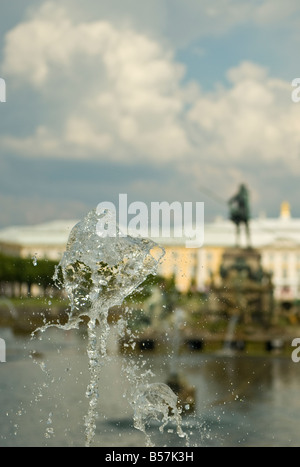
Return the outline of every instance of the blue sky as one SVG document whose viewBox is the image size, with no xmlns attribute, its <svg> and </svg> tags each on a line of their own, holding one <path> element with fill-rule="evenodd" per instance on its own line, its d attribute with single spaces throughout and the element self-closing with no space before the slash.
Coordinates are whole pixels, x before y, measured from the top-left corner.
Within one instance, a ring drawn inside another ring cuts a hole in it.
<svg viewBox="0 0 300 467">
<path fill-rule="evenodd" d="M 7 103 L 0 103 L 0 226 L 41 222 L 59 218 L 79 218 L 102 201 L 117 201 L 119 193 L 127 193 L 129 201 L 204 201 L 206 219 L 213 219 L 217 214 L 227 215 L 226 208 L 212 200 L 205 191 L 206 186 L 226 201 L 242 181 L 250 188 L 253 216 L 263 212 L 270 216 L 278 216 L 280 201 L 287 200 L 291 203 L 293 216 L 300 216 L 299 191 L 300 161 L 300 105 L 291 101 L 291 81 L 300 75 L 300 62 L 298 56 L 300 37 L 300 6 L 296 0 L 255 0 L 153 0 L 149 2 L 138 0 L 100 0 L 20 1 L 6 2 L 2 0 L 0 20 L 0 77 L 5 79 L 7 87 Z"/>
</svg>

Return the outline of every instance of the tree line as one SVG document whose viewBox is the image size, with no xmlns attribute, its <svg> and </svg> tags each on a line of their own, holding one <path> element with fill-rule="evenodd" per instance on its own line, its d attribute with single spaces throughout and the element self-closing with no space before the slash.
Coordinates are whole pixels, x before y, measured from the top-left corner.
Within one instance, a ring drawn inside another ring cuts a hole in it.
<svg viewBox="0 0 300 467">
<path fill-rule="evenodd" d="M 9 256 L 2 253 L 0 253 L 0 282 L 1 294 L 13 296 L 18 296 L 22 295 L 22 290 L 24 290 L 24 283 L 26 286 L 27 294 L 30 295 L 33 284 L 40 286 L 44 294 L 47 294 L 47 290 L 55 285 L 53 279 L 54 272 L 57 262 L 46 259 L 40 259 L 36 261 L 31 258 L 25 258 Z"/>
<path fill-rule="evenodd" d="M 33 284 L 38 285 L 41 289 L 41 294 L 46 296 L 49 291 L 53 292 L 53 289 L 59 290 L 56 285 L 53 278 L 58 262 L 48 259 L 39 259 L 15 257 L 0 253 L 0 295 L 5 295 L 13 297 L 23 295 L 25 289 L 25 294 L 31 295 Z M 141 302 L 151 295 L 153 286 L 159 286 L 163 293 L 167 295 L 170 302 L 177 302 L 180 294 L 176 287 L 174 276 L 167 278 L 157 275 L 156 276 L 150 275 L 141 285 L 141 286 L 128 297 L 128 301 L 139 301 Z"/>
</svg>

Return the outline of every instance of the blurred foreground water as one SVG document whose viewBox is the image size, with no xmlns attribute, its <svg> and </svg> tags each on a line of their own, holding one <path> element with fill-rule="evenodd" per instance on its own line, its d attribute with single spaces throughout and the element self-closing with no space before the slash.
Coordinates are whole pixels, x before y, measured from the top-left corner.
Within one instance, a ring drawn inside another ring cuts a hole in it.
<svg viewBox="0 0 300 467">
<path fill-rule="evenodd" d="M 214 355 L 195 352 L 179 356 L 178 366 L 188 383 L 196 387 L 196 414 L 183 417 L 183 429 L 189 436 L 191 446 L 300 446 L 300 364 L 294 364 L 290 358 L 272 356 L 262 357 Z M 84 394 L 89 380 L 88 361 L 86 354 L 86 337 L 78 330 L 65 331 L 51 328 L 40 337 L 31 341 L 28 336 L 15 336 L 9 328 L 1 328 L 0 335 L 6 342 L 8 362 L 0 364 L 0 447 L 11 446 L 85 446 L 84 418 L 89 404 Z M 109 358 L 102 368 L 100 382 L 99 414 L 94 445 L 108 447 L 128 446 L 133 447 L 145 446 L 145 435 L 133 427 L 133 412 L 126 399 L 128 384 L 121 371 L 123 358 L 132 362 L 132 358 L 118 355 L 116 343 L 112 338 L 109 347 Z M 151 369 L 155 375 L 153 381 L 165 382 L 168 373 L 169 357 L 145 353 L 134 358 L 144 363 L 143 369 Z M 180 439 L 176 434 L 176 426 L 168 425 L 162 435 L 153 421 L 150 427 L 151 437 L 156 446 L 177 447 L 185 445 L 185 439 Z"/>
</svg>

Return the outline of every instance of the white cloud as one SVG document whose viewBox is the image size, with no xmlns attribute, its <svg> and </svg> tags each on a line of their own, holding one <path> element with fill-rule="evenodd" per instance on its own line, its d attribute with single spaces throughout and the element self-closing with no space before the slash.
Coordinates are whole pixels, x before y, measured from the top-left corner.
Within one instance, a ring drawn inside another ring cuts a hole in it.
<svg viewBox="0 0 300 467">
<path fill-rule="evenodd" d="M 297 129 L 300 117 L 300 108 L 293 104 L 291 100 L 291 85 L 281 80 L 271 79 L 264 68 L 249 62 L 243 62 L 239 66 L 228 71 L 228 78 L 231 84 L 229 88 L 220 88 L 210 95 L 201 94 L 188 114 L 189 121 L 193 127 L 193 134 L 199 146 L 204 148 L 206 156 L 216 162 L 226 159 L 230 163 L 245 163 L 252 165 L 265 161 L 273 162 L 284 161 L 289 170 L 300 172 L 299 158 L 300 154 L 300 135 Z"/>
<path fill-rule="evenodd" d="M 290 83 L 270 77 L 266 68 L 246 61 L 227 71 L 229 86 L 219 87 L 209 93 L 204 93 L 196 83 L 182 85 L 185 68 L 174 59 L 173 51 L 156 40 L 129 27 L 116 27 L 112 22 L 101 20 L 86 21 L 72 20 L 66 9 L 50 2 L 45 4 L 30 17 L 7 33 L 2 68 L 6 76 L 22 86 L 31 86 L 52 111 L 56 109 L 55 119 L 45 114 L 33 133 L 24 137 L 7 135 L 0 140 L 2 147 L 23 155 L 60 157 L 99 158 L 132 162 L 143 160 L 157 164 L 181 162 L 182 166 L 191 173 L 198 173 L 194 169 L 200 160 L 211 166 L 223 162 L 243 164 L 254 164 L 260 161 L 275 162 L 284 160 L 289 170 L 300 171 L 299 160 L 300 135 L 298 130 L 300 105 L 296 106 L 290 99 L 291 89 Z M 220 2 L 216 13 L 206 2 L 207 14 L 218 15 L 226 5 L 235 6 L 235 0 Z M 239 19 L 244 16 L 245 3 L 239 11 Z"/>
<path fill-rule="evenodd" d="M 68 119 L 65 130 L 64 137 L 66 144 L 73 144 L 79 148 L 82 147 L 85 151 L 90 149 L 94 149 L 104 151 L 108 151 L 112 145 L 112 139 L 109 133 L 98 133 L 94 127 L 93 129 L 92 123 L 87 120 L 75 117 Z"/>
<path fill-rule="evenodd" d="M 118 29 L 106 21 L 83 22 L 79 23 L 71 22 L 64 10 L 48 2 L 32 18 L 16 27 L 7 34 L 3 66 L 5 75 L 24 85 L 29 84 L 61 110 L 51 128 L 47 128 L 47 116 L 45 115 L 45 124 L 39 125 L 36 134 L 18 141 L 7 137 L 4 142 L 15 149 L 19 146 L 25 153 L 47 155 L 53 150 L 53 155 L 64 155 L 80 154 L 84 156 L 98 156 L 109 151 L 113 158 L 134 157 L 138 152 L 160 160 L 167 160 L 177 156 L 182 156 L 188 149 L 188 144 L 181 120 L 184 103 L 181 98 L 180 81 L 184 72 L 184 68 L 173 60 L 172 52 L 163 48 L 159 43 L 128 28 Z M 58 101 L 65 98 L 66 106 L 62 107 Z M 57 141 L 57 153 L 53 139 Z M 82 70 L 82 63 L 87 67 Z"/>
</svg>

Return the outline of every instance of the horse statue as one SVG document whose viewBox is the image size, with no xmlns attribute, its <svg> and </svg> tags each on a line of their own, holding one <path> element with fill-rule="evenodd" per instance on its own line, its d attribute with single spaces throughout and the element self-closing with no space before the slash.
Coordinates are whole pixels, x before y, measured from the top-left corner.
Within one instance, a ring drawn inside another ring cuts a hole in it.
<svg viewBox="0 0 300 467">
<path fill-rule="evenodd" d="M 236 246 L 240 248 L 240 225 L 243 224 L 245 225 L 246 236 L 249 249 L 251 247 L 250 234 L 249 222 L 250 218 L 249 197 L 249 193 L 247 187 L 243 184 L 241 184 L 237 193 L 237 194 L 230 198 L 228 202 L 229 206 L 230 214 L 230 220 L 233 221 L 236 226 Z"/>
</svg>

